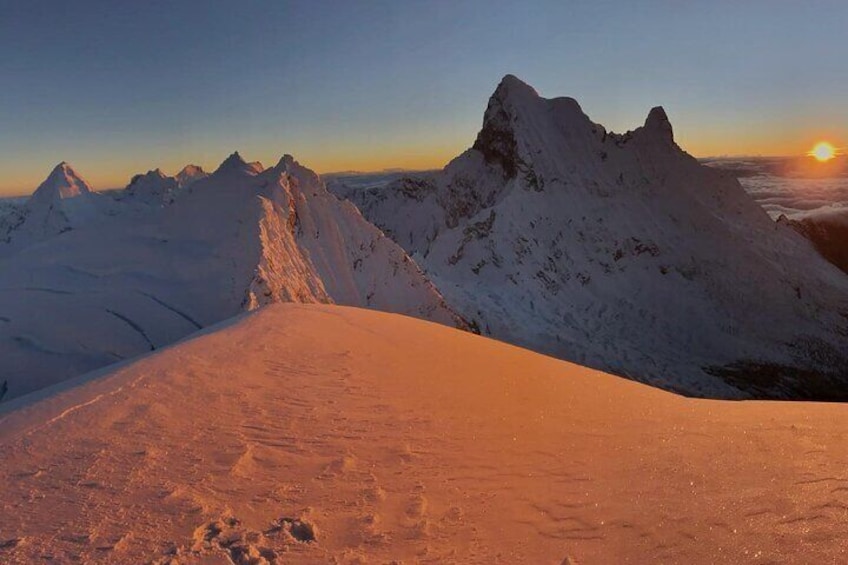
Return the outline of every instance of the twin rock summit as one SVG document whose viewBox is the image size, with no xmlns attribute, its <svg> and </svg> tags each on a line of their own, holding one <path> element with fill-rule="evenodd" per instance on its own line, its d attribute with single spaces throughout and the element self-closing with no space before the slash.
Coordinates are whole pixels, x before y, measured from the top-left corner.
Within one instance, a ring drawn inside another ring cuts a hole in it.
<svg viewBox="0 0 848 565">
<path fill-rule="evenodd" d="M 0 218 L 0 350 L 7 400 L 165 345 L 239 313 L 279 301 L 336 303 L 400 313 L 466 329 L 686 395 L 726 398 L 848 399 L 848 277 L 818 254 L 809 241 L 783 223 L 773 222 L 731 176 L 702 165 L 675 144 L 672 127 L 662 108 L 652 108 L 643 126 L 619 135 L 590 120 L 573 98 L 542 99 L 530 86 L 508 74 L 491 97 L 475 144 L 438 172 L 408 175 L 379 188 L 361 189 L 329 184 L 287 154 L 270 169 L 231 154 L 211 175 L 191 165 L 172 178 L 156 170 L 134 177 L 126 189 L 113 195 L 97 193 L 66 163 L 61 163 L 21 208 Z"/>
</svg>

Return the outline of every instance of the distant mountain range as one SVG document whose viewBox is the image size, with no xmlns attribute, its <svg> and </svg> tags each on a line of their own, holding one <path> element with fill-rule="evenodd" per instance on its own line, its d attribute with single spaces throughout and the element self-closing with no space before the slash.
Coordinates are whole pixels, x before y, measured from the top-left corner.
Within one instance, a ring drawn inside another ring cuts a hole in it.
<svg viewBox="0 0 848 565">
<path fill-rule="evenodd" d="M 105 365 L 165 346 L 199 329 L 267 303 L 281 301 L 338 303 L 402 313 L 460 327 L 466 327 L 406 253 L 361 216 L 354 206 L 328 193 L 318 176 L 287 155 L 268 170 L 233 153 L 211 176 L 194 167 L 171 179 L 158 170 L 134 177 L 125 190 L 112 197 L 96 193 L 68 163 L 60 163 L 20 210 L 2 219 L 0 253 L 0 374 L 8 386 L 7 400 Z"/>
<path fill-rule="evenodd" d="M 827 256 L 814 228 L 775 221 L 742 189 L 734 173 L 702 165 L 677 145 L 664 109 L 652 108 L 642 128 L 619 135 L 590 120 L 573 98 L 544 99 L 515 76 L 506 76 L 492 95 L 474 145 L 438 172 L 330 176 L 329 184 L 288 155 L 269 168 L 233 153 L 211 174 L 189 165 L 173 178 L 156 169 L 134 177 L 125 189 L 109 194 L 96 193 L 68 163 L 60 163 L 26 203 L 0 216 L 0 368 L 8 399 L 172 343 L 211 324 L 273 302 L 324 302 L 386 310 L 466 329 L 686 395 L 726 398 L 848 399 L 848 277 L 818 254 L 810 240 Z"/>
</svg>

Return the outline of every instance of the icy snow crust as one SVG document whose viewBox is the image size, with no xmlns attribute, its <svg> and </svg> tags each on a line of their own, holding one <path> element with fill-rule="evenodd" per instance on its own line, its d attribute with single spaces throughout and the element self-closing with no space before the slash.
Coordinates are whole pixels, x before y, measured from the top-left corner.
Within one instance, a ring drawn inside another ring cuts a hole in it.
<svg viewBox="0 0 848 565">
<path fill-rule="evenodd" d="M 59 165 L 12 220 L 5 218 L 5 241 L 0 246 L 0 381 L 8 381 L 6 400 L 96 368 L 161 347 L 203 327 L 264 304 L 281 301 L 329 302 L 375 308 L 417 316 L 452 325 L 463 325 L 407 254 L 360 215 L 356 207 L 329 194 L 318 176 L 288 156 L 269 169 L 245 162 L 237 153 L 228 158 L 215 173 L 179 189 L 179 182 L 157 170 L 136 177 L 117 199 L 95 193 L 66 163 Z"/>
<path fill-rule="evenodd" d="M 625 134 L 613 134 L 589 119 L 571 98 L 544 99 L 516 77 L 506 76 L 492 95 L 475 145 L 450 163 L 439 175 L 400 179 L 381 189 L 346 191 L 365 216 L 397 241 L 420 263 L 451 305 L 486 334 L 563 358 L 686 394 L 721 397 L 848 398 L 848 278 L 820 257 L 809 243 L 786 226 L 774 223 L 730 175 L 701 165 L 674 143 L 672 126 L 662 108 L 651 109 L 644 126 Z"/>
</svg>

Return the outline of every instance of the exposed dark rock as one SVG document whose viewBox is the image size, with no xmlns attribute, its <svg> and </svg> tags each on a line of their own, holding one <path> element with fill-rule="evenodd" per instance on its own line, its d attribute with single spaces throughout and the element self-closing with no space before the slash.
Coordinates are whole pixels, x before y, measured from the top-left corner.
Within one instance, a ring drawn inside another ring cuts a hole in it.
<svg viewBox="0 0 848 565">
<path fill-rule="evenodd" d="M 792 220 L 783 215 L 777 220 L 792 228 L 811 241 L 816 249 L 824 258 L 847 274 L 848 274 L 848 211 L 844 217 L 833 218 L 826 216 L 805 218 L 801 220 Z"/>
</svg>

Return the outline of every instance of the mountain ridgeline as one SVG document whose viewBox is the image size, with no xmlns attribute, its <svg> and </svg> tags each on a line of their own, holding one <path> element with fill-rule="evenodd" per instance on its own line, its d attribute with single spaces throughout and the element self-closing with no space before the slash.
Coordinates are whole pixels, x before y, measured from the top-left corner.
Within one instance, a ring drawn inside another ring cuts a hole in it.
<svg viewBox="0 0 848 565">
<path fill-rule="evenodd" d="M 848 278 L 817 254 L 810 242 L 785 225 L 773 222 L 731 176 L 699 164 L 675 143 L 672 126 L 663 108 L 652 108 L 643 126 L 619 135 L 590 120 L 573 98 L 546 99 L 512 75 L 505 77 L 490 98 L 481 129 L 472 147 L 449 163 L 441 172 L 398 179 L 384 188 L 345 192 L 366 216 L 414 256 L 454 309 L 487 335 L 687 395 L 725 398 L 848 399 Z"/>
<path fill-rule="evenodd" d="M 848 400 L 848 276 L 821 257 L 805 234 L 825 253 L 841 253 L 829 230 L 772 221 L 729 174 L 700 164 L 675 143 L 672 125 L 662 107 L 652 108 L 641 128 L 619 135 L 590 120 L 573 98 L 547 98 L 509 74 L 491 96 L 475 143 L 439 172 L 395 177 L 386 185 L 368 188 L 335 184 L 332 194 L 319 176 L 287 154 L 269 169 L 234 152 L 211 174 L 191 164 L 172 177 L 157 169 L 134 176 L 126 188 L 113 195 L 96 193 L 68 163 L 60 163 L 24 205 L 0 217 L 0 360 L 7 400 L 172 343 L 198 330 L 273 302 L 332 303 L 396 312 L 472 331 L 686 395 L 707 397 Z"/>
<path fill-rule="evenodd" d="M 211 175 L 189 167 L 174 179 L 157 170 L 135 176 L 125 190 L 112 197 L 94 192 L 66 162 L 59 165 L 19 212 L 5 217 L 0 231 L 5 238 L 0 245 L 0 372 L 8 382 L 6 400 L 175 342 L 187 334 L 272 302 L 334 303 L 402 313 L 465 329 L 466 323 L 451 310 L 414 261 L 395 243 L 362 217 L 354 205 L 330 194 L 319 177 L 286 154 L 273 168 L 246 162 L 235 152 Z"/>
</svg>

